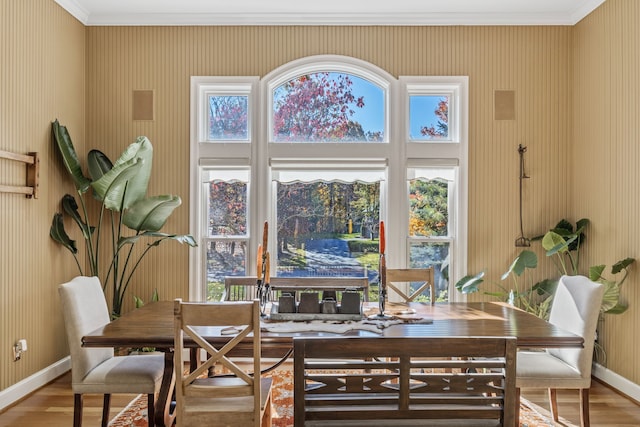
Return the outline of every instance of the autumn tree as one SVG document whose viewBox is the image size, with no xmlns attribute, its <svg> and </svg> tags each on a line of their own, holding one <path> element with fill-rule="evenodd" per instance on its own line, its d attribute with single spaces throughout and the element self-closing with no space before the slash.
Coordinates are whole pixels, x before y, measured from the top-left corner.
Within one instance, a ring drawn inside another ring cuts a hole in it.
<svg viewBox="0 0 640 427">
<path fill-rule="evenodd" d="M 247 221 L 246 217 L 247 195 L 247 191 L 246 184 L 241 182 L 212 181 L 209 185 L 209 200 L 214 200 L 218 203 L 212 203 L 209 210 L 209 229 L 211 234 L 218 235 L 245 235 Z"/>
<path fill-rule="evenodd" d="M 449 102 L 448 98 L 444 98 L 439 101 L 438 106 L 435 110 L 434 113 L 438 119 L 436 126 L 432 125 L 428 126 L 421 127 L 421 134 L 424 136 L 428 136 L 431 138 L 442 138 L 448 136 L 448 114 Z"/>
<path fill-rule="evenodd" d="M 209 96 L 209 134 L 210 138 L 223 140 L 234 139 L 247 139 L 247 97 L 241 96 Z"/>
<path fill-rule="evenodd" d="M 274 105 L 273 130 L 274 138 L 278 141 L 297 141 L 314 142 L 343 141 L 347 140 L 356 141 L 366 140 L 366 135 L 359 123 L 355 122 L 351 119 L 355 112 L 354 108 L 361 108 L 365 105 L 363 96 L 357 97 L 353 94 L 353 81 L 349 75 L 325 72 L 302 75 L 290 80 L 277 88 L 274 94 Z"/>
<path fill-rule="evenodd" d="M 448 183 L 439 179 L 427 180 L 416 179 L 411 181 L 409 198 L 410 204 L 410 235 L 417 236 L 443 236 L 447 235 L 448 218 Z"/>
</svg>

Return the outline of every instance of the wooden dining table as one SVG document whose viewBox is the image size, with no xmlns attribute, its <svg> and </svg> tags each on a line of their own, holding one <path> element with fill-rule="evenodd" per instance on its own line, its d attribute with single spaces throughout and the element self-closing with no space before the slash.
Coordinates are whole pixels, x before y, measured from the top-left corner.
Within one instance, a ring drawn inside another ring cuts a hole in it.
<svg viewBox="0 0 640 427">
<path fill-rule="evenodd" d="M 582 347 L 583 337 L 561 329 L 550 323 L 531 314 L 503 303 L 483 302 L 430 304 L 424 303 L 386 303 L 385 313 L 401 319 L 401 323 L 392 324 L 381 329 L 380 333 L 355 329 L 341 334 L 323 331 L 261 332 L 262 357 L 280 359 L 288 356 L 292 347 L 293 338 L 297 336 L 368 336 L 393 337 L 469 337 L 473 336 L 516 337 L 519 348 Z M 81 343 L 86 347 L 97 347 L 132 348 L 151 347 L 164 352 L 165 370 L 154 417 L 157 426 L 169 426 L 173 425 L 173 414 L 169 411 L 174 382 L 172 349 L 174 341 L 173 301 L 158 301 L 134 310 L 84 336 Z M 220 334 L 220 328 L 210 327 L 198 331 L 213 343 L 225 343 L 230 337 Z M 363 303 L 365 316 L 376 315 L 379 311 L 377 303 Z M 247 343 L 246 347 L 239 345 L 237 356 L 251 355 L 252 347 Z"/>
</svg>

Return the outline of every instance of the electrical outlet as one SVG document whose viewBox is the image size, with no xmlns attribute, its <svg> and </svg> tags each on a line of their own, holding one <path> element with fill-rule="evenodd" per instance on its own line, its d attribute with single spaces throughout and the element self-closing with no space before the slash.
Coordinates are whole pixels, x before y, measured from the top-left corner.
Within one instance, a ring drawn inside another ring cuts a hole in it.
<svg viewBox="0 0 640 427">
<path fill-rule="evenodd" d="M 21 359 L 21 357 L 22 351 L 20 346 L 17 342 L 13 347 L 14 361 L 15 362 Z"/>
<path fill-rule="evenodd" d="M 27 351 L 27 343 L 26 339 L 20 339 L 19 341 L 14 344 L 13 348 L 14 358 L 14 362 L 20 360 L 23 352 Z"/>
</svg>

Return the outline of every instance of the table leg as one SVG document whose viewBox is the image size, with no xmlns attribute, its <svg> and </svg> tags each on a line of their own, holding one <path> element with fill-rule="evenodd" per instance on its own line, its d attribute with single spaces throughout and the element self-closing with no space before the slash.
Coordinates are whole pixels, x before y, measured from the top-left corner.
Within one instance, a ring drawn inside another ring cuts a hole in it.
<svg viewBox="0 0 640 427">
<path fill-rule="evenodd" d="M 172 349 L 166 349 L 164 352 L 164 369 L 162 381 L 156 404 L 154 417 L 156 426 L 163 427 L 170 427 L 173 425 L 175 418 L 175 412 L 170 411 L 173 398 L 173 393 L 175 384 L 174 367 L 174 353 Z"/>
</svg>

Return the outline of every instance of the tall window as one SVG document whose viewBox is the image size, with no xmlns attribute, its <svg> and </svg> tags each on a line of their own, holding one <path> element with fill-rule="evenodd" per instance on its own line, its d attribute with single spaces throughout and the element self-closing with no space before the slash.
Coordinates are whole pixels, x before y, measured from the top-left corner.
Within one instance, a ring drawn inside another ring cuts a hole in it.
<svg viewBox="0 0 640 427">
<path fill-rule="evenodd" d="M 201 227 L 204 232 L 200 237 L 200 248 L 206 274 L 206 294 L 208 300 L 218 300 L 222 295 L 224 280 L 224 276 L 243 275 L 247 272 L 247 247 L 249 236 L 248 216 L 249 178 L 249 169 L 203 168 L 201 172 L 203 209 L 202 216 L 205 220 Z"/>
<path fill-rule="evenodd" d="M 276 272 L 278 276 L 368 276 L 372 282 L 376 279 L 377 265 L 378 229 L 380 218 L 380 200 L 384 191 L 385 167 L 372 165 L 345 164 L 324 165 L 325 169 L 310 170 L 303 167 L 296 169 L 282 168 L 277 164 L 273 165 L 273 193 L 275 197 L 277 248 L 277 267 Z"/>
<path fill-rule="evenodd" d="M 282 66 L 261 79 L 250 77 L 192 77 L 192 178 L 191 231 L 201 243 L 191 258 L 190 297 L 195 300 L 215 300 L 220 296 L 225 276 L 256 274 L 256 248 L 261 242 L 263 221 L 268 221 L 272 276 L 368 276 L 374 290 L 377 284 L 379 231 L 380 220 L 386 221 L 387 265 L 392 268 L 435 266 L 439 299 L 453 298 L 450 287 L 466 268 L 466 102 L 467 80 L 463 77 L 403 77 L 397 79 L 373 65 L 348 57 L 322 56 L 305 58 Z"/>
<path fill-rule="evenodd" d="M 451 215 L 455 210 L 454 202 L 456 175 L 455 167 L 425 167 L 423 168 L 409 168 L 407 172 L 407 192 L 409 203 L 409 218 L 408 243 L 409 261 L 410 267 L 421 267 L 430 266 L 434 267 L 436 291 L 440 299 L 446 299 L 449 291 L 449 264 L 451 247 L 454 242 L 453 236 L 454 229 Z"/>
</svg>

